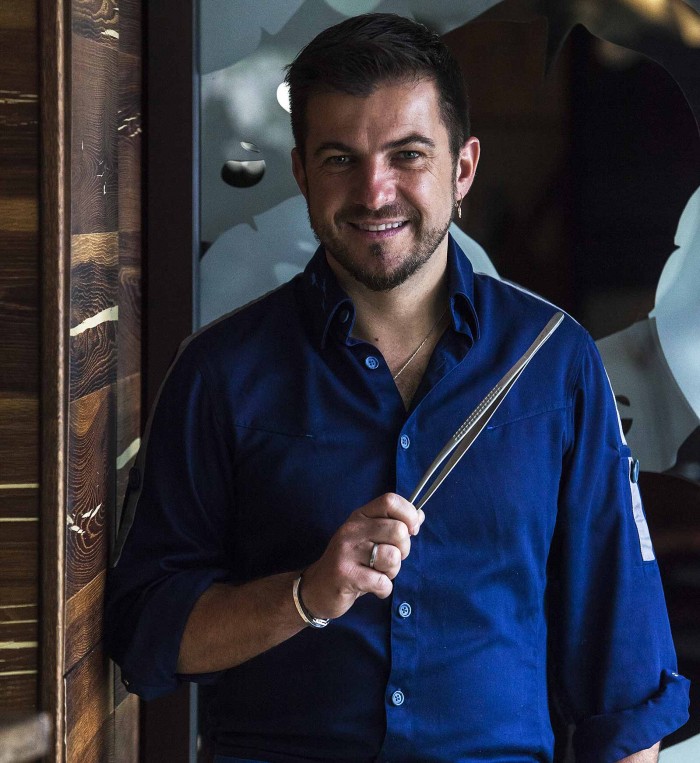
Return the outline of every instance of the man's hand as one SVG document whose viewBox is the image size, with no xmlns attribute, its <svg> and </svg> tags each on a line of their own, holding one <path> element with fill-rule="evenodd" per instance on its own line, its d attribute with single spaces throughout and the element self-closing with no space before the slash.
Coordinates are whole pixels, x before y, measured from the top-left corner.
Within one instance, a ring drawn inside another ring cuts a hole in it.
<svg viewBox="0 0 700 763">
<path fill-rule="evenodd" d="M 358 597 L 366 593 L 373 593 L 382 598 L 389 596 L 393 587 L 392 583 L 410 550 L 410 538 L 417 533 L 425 514 L 396 494 L 385 494 L 353 512 L 331 539 L 322 557 L 304 572 L 302 594 L 305 607 L 314 617 L 335 618 L 347 611 Z M 242 663 L 288 639 L 306 627 L 293 603 L 292 586 L 298 570 L 258 579 L 242 585 L 215 583 L 200 596 L 188 618 L 180 646 L 178 673 L 201 673 L 226 669 Z M 375 542 L 378 546 L 373 570 L 368 565 Z"/>
<path fill-rule="evenodd" d="M 305 571 L 303 578 L 303 602 L 308 611 L 318 618 L 337 618 L 346 612 L 361 594 L 373 593 L 380 598 L 387 598 L 393 590 L 392 580 L 398 575 L 402 562 L 410 553 L 411 537 L 417 534 L 425 516 L 422 510 L 417 511 L 413 505 L 397 494 L 387 493 L 354 511 L 334 535 L 322 557 Z M 373 569 L 368 565 L 375 542 L 378 546 Z"/>
</svg>

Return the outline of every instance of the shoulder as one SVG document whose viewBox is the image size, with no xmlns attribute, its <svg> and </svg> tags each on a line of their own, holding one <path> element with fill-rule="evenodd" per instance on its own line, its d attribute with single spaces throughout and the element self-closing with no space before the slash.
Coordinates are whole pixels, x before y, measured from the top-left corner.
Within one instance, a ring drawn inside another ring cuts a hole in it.
<svg viewBox="0 0 700 763">
<path fill-rule="evenodd" d="M 180 346 L 176 360 L 177 364 L 196 365 L 203 371 L 220 367 L 229 368 L 231 363 L 245 364 L 247 359 L 259 357 L 268 353 L 274 355 L 280 345 L 284 346 L 293 337 L 302 333 L 303 316 L 299 305 L 296 278 L 289 282 L 208 324 L 187 338 Z"/>
<path fill-rule="evenodd" d="M 586 344 L 593 344 L 593 340 L 584 327 L 565 310 L 541 296 L 517 284 L 484 274 L 474 273 L 474 302 L 481 329 L 497 334 L 501 333 L 513 336 L 537 333 L 556 312 L 563 312 L 564 318 L 557 332 L 557 341 L 552 343 L 564 350 L 568 350 L 574 356 L 580 356 Z"/>
</svg>

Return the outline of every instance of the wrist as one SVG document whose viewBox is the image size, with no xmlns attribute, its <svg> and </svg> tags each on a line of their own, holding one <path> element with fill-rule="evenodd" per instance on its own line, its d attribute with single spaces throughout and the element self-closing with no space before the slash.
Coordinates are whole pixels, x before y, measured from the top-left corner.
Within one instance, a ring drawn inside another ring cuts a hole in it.
<svg viewBox="0 0 700 763">
<path fill-rule="evenodd" d="M 322 618 L 314 616 L 307 608 L 304 603 L 302 596 L 302 589 L 303 572 L 294 580 L 292 594 L 295 606 L 299 615 L 306 624 L 314 628 L 325 628 L 329 623 L 331 618 Z"/>
</svg>

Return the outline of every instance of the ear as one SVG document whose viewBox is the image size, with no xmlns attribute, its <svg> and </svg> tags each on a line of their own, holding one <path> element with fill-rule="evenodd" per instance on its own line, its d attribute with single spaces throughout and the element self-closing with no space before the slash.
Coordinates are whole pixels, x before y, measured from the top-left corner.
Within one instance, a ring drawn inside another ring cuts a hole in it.
<svg viewBox="0 0 700 763">
<path fill-rule="evenodd" d="M 305 169 L 303 161 L 297 147 L 294 147 L 291 152 L 292 164 L 292 171 L 298 186 L 303 196 L 308 200 L 307 182 Z"/>
<path fill-rule="evenodd" d="M 459 154 L 456 171 L 456 190 L 459 199 L 464 198 L 470 189 L 475 175 L 480 153 L 480 145 L 477 137 L 471 137 L 466 141 Z"/>
</svg>

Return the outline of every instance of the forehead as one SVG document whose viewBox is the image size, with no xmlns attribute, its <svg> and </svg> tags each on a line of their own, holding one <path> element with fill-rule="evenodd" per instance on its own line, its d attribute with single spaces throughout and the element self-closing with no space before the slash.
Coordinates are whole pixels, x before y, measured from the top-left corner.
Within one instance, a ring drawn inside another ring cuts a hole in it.
<svg viewBox="0 0 700 763">
<path fill-rule="evenodd" d="M 359 147 L 386 143 L 412 133 L 423 134 L 437 144 L 448 141 L 447 130 L 442 122 L 437 87 L 432 79 L 424 79 L 380 83 L 368 96 L 357 96 L 335 91 L 325 91 L 312 94 L 307 103 L 306 123 L 307 127 L 306 148 L 312 151 L 319 145 L 328 142 L 342 142 Z"/>
</svg>

